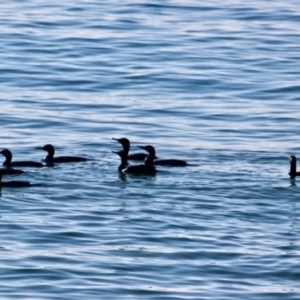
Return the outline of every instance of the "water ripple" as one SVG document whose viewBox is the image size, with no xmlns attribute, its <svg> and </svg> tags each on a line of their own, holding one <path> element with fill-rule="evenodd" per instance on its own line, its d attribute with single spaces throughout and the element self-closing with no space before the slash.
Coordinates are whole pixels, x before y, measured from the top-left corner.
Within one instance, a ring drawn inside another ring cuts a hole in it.
<svg viewBox="0 0 300 300">
<path fill-rule="evenodd" d="M 181 3 L 177 1 L 157 2 L 130 1 L 102 3 L 90 0 L 78 0 L 72 3 L 27 0 L 1 3 L 1 103 L 1 147 L 11 149 L 15 160 L 42 160 L 46 153 L 35 148 L 50 142 L 56 147 L 56 155 L 77 155 L 89 158 L 88 162 L 59 165 L 35 170 L 24 168 L 27 173 L 2 180 L 27 180 L 35 185 L 27 189 L 2 188 L 0 192 L 1 208 L 1 238 L 0 247 L 2 283 L 0 290 L 4 299 L 78 299 L 280 299 L 299 299 L 298 285 L 299 241 L 298 182 L 288 178 L 289 156 L 300 151 L 297 143 L 299 116 L 299 22 L 297 1 L 252 1 L 243 3 L 215 0 L 207 3 L 191 0 Z M 131 141 L 131 152 L 138 151 L 137 145 L 153 144 L 159 157 L 185 159 L 194 166 L 183 168 L 160 167 L 156 176 L 119 175 L 119 158 L 110 152 L 122 148 L 112 137 L 128 137 Z"/>
</svg>

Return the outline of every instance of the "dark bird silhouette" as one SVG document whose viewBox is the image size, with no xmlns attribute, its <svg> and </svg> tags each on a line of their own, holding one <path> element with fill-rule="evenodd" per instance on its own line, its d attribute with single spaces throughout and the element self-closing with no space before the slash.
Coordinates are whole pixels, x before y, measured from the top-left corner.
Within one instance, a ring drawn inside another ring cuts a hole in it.
<svg viewBox="0 0 300 300">
<path fill-rule="evenodd" d="M 5 168 L 0 168 L 0 174 L 3 175 L 10 175 L 23 174 L 24 172 L 23 170 L 15 169 L 7 167 Z"/>
<path fill-rule="evenodd" d="M 47 164 L 61 163 L 65 163 L 78 162 L 87 161 L 87 159 L 82 157 L 70 156 L 64 156 L 54 157 L 55 150 L 53 146 L 51 144 L 47 144 L 42 147 L 38 147 L 37 149 L 41 149 L 47 152 L 48 153 L 44 160 Z"/>
<path fill-rule="evenodd" d="M 164 159 L 154 160 L 156 152 L 154 147 L 150 145 L 145 145 L 147 146 L 136 146 L 147 151 L 148 153 L 148 154 L 145 160 L 145 164 L 150 165 L 154 165 L 173 166 L 187 166 L 188 164 L 186 161 L 177 159 Z"/>
<path fill-rule="evenodd" d="M 289 157 L 290 167 L 290 169 L 289 174 L 291 178 L 295 178 L 296 176 L 300 176 L 300 172 L 297 172 L 297 161 L 296 157 L 292 155 L 292 156 Z"/>
<path fill-rule="evenodd" d="M 116 139 L 118 138 L 112 138 L 112 139 L 117 141 L 122 145 L 124 153 L 127 155 L 127 159 L 130 160 L 145 160 L 147 156 L 147 154 L 145 153 L 135 153 L 129 154 L 130 148 L 130 141 L 126 138 L 122 138 Z"/>
<path fill-rule="evenodd" d="M 135 174 L 154 175 L 157 171 L 153 165 L 148 165 L 144 164 L 131 166 L 126 167 L 127 165 L 127 157 L 126 153 L 122 150 L 117 152 L 115 151 L 111 151 L 114 153 L 118 155 L 121 159 L 121 163 L 118 168 L 119 171 L 123 173 Z"/>
<path fill-rule="evenodd" d="M 2 175 L 0 172 L 0 187 L 12 187 L 16 188 L 25 187 L 29 187 L 32 185 L 29 182 L 25 181 L 10 181 L 2 182 Z"/>
<path fill-rule="evenodd" d="M 8 168 L 15 167 L 41 167 L 45 166 L 43 164 L 39 162 L 29 161 L 16 161 L 12 162 L 12 154 L 10 150 L 8 149 L 3 149 L 0 153 L 6 158 L 4 162 L 3 163 L 4 166 Z"/>
</svg>

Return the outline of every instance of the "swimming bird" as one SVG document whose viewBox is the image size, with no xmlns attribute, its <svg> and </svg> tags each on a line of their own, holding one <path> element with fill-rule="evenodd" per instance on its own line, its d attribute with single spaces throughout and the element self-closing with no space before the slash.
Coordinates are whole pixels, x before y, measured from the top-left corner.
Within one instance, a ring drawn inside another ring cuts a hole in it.
<svg viewBox="0 0 300 300">
<path fill-rule="evenodd" d="M 157 171 L 153 165 L 148 165 L 144 164 L 131 166 L 126 167 L 127 165 L 127 157 L 126 153 L 122 150 L 117 152 L 115 151 L 111 151 L 114 153 L 120 156 L 121 160 L 121 164 L 119 165 L 118 170 L 123 173 L 136 174 L 154 175 Z"/>
<path fill-rule="evenodd" d="M 13 167 L 11 166 L 18 167 L 41 167 L 45 166 L 43 164 L 39 162 L 29 161 L 16 161 L 12 162 L 12 154 L 10 150 L 8 149 L 3 149 L 0 153 L 6 158 L 4 162 L 3 163 L 4 166 L 9 167 Z"/>
<path fill-rule="evenodd" d="M 154 147 L 150 145 L 145 145 L 147 146 L 136 146 L 147 151 L 148 153 L 148 154 L 145 160 L 145 164 L 150 165 L 155 165 L 174 166 L 187 166 L 188 164 L 186 161 L 177 159 L 166 159 L 154 160 L 156 152 Z"/>
<path fill-rule="evenodd" d="M 47 152 L 48 153 L 44 160 L 47 164 L 60 163 L 65 163 L 76 162 L 87 161 L 87 159 L 82 157 L 70 156 L 64 156 L 54 157 L 55 150 L 53 146 L 51 144 L 47 144 L 42 147 L 37 147 L 37 149 L 41 149 Z"/>
<path fill-rule="evenodd" d="M 7 167 L 8 168 L 0 168 L 0 174 L 3 175 L 13 175 L 25 173 L 24 172 L 23 170 L 15 169 Z"/>
<path fill-rule="evenodd" d="M 291 178 L 295 178 L 296 176 L 300 176 L 300 172 L 297 172 L 297 161 L 296 157 L 292 155 L 292 156 L 289 157 L 290 165 L 290 169 L 289 174 Z"/>
<path fill-rule="evenodd" d="M 29 187 L 32 185 L 29 182 L 25 181 L 12 181 L 2 182 L 2 175 L 0 172 L 0 187 L 13 187 L 17 188 L 22 187 Z"/>
<path fill-rule="evenodd" d="M 129 154 L 130 146 L 130 141 L 126 138 L 122 138 L 116 139 L 118 138 L 112 138 L 112 139 L 117 141 L 123 146 L 123 150 L 127 155 L 127 159 L 130 160 L 145 160 L 147 156 L 147 154 L 143 153 L 137 153 Z"/>
</svg>

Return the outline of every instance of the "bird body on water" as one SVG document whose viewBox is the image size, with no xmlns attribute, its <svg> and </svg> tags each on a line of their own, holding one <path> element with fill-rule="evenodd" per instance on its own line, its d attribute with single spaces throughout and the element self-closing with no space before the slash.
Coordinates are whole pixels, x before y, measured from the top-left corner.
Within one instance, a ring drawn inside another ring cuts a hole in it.
<svg viewBox="0 0 300 300">
<path fill-rule="evenodd" d="M 295 178 L 296 176 L 300 176 L 300 172 L 297 172 L 297 158 L 293 155 L 289 157 L 290 165 L 290 169 L 289 174 L 291 178 Z"/>
<path fill-rule="evenodd" d="M 0 172 L 0 187 L 13 187 L 17 188 L 22 187 L 29 187 L 32 185 L 29 182 L 25 181 L 10 181 L 2 182 L 2 175 Z"/>
<path fill-rule="evenodd" d="M 5 168 L 0 168 L 0 174 L 3 175 L 13 175 L 22 174 L 25 172 L 22 170 L 11 168 L 7 167 Z"/>
<path fill-rule="evenodd" d="M 154 161 L 156 152 L 154 147 L 150 145 L 146 145 L 148 146 L 138 146 L 138 147 L 147 151 L 148 153 L 147 157 L 145 159 L 145 164 L 150 165 L 155 165 L 174 166 L 187 166 L 188 164 L 186 161 L 177 159 L 163 159 L 155 160 Z"/>
<path fill-rule="evenodd" d="M 144 161 L 146 159 L 147 155 L 146 153 L 135 153 L 129 154 L 130 148 L 130 141 L 126 138 L 122 138 L 116 139 L 118 138 L 112 138 L 112 139 L 117 141 L 122 145 L 124 153 L 127 155 L 127 159 L 130 160 L 140 160 Z"/>
<path fill-rule="evenodd" d="M 6 158 L 4 162 L 3 163 L 4 166 L 9 168 L 10 167 L 43 167 L 44 165 L 42 163 L 33 161 L 16 161 L 12 162 L 12 154 L 10 150 L 8 149 L 3 149 L 0 153 Z"/>
<path fill-rule="evenodd" d="M 74 156 L 64 156 L 54 157 L 55 151 L 54 147 L 50 144 L 47 144 L 42 147 L 38 147 L 37 149 L 40 149 L 45 151 L 48 153 L 44 160 L 47 164 L 61 163 L 65 163 L 78 162 L 87 161 L 87 158 Z"/>
<path fill-rule="evenodd" d="M 127 167 L 127 157 L 126 153 L 122 150 L 117 152 L 115 151 L 111 151 L 114 153 L 120 156 L 121 160 L 121 164 L 119 165 L 118 170 L 123 173 L 136 174 L 154 175 L 157 171 L 153 165 L 147 165 L 145 164 L 130 166 Z"/>
</svg>

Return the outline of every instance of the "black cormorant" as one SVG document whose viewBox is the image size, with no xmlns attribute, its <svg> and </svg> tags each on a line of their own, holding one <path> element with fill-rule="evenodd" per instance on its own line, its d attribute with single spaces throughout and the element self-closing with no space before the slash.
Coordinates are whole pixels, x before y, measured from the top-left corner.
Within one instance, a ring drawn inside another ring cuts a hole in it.
<svg viewBox="0 0 300 300">
<path fill-rule="evenodd" d="M 0 172 L 0 187 L 17 187 L 15 188 L 24 187 L 29 187 L 32 185 L 29 182 L 25 181 L 12 181 L 2 182 L 2 175 Z"/>
<path fill-rule="evenodd" d="M 44 159 L 44 160 L 47 164 L 62 163 L 67 163 L 76 162 L 87 161 L 87 159 L 83 157 L 68 156 L 64 156 L 54 157 L 55 150 L 53 146 L 51 144 L 47 144 L 42 147 L 38 147 L 37 149 L 41 149 L 47 152 L 48 154 Z"/>
<path fill-rule="evenodd" d="M 123 150 L 127 155 L 127 159 L 130 160 L 146 160 L 144 159 L 148 156 L 147 155 L 146 153 L 135 153 L 129 154 L 130 146 L 130 141 L 126 138 L 122 138 L 116 139 L 118 138 L 111 138 L 117 141 L 123 146 Z"/>
<path fill-rule="evenodd" d="M 154 147 L 150 145 L 145 145 L 147 146 L 138 146 L 138 147 L 147 151 L 148 153 L 148 155 L 145 160 L 145 164 L 150 165 L 155 165 L 174 166 L 187 166 L 188 164 L 186 161 L 177 159 L 164 159 L 154 160 L 155 156 L 155 149 Z"/>
<path fill-rule="evenodd" d="M 4 166 L 9 168 L 12 167 L 41 167 L 45 166 L 43 164 L 39 162 L 29 161 L 16 161 L 12 162 L 12 154 L 10 150 L 8 149 L 3 149 L 0 153 L 6 158 L 4 162 L 3 163 Z"/>
<path fill-rule="evenodd" d="M 296 157 L 292 155 L 292 156 L 289 157 L 290 165 L 290 169 L 289 174 L 291 178 L 295 178 L 296 176 L 300 176 L 300 172 L 297 172 L 297 161 Z"/>
<path fill-rule="evenodd" d="M 115 151 L 111 151 L 114 153 L 120 156 L 121 160 L 121 164 L 119 165 L 118 170 L 123 173 L 136 174 L 145 174 L 152 175 L 156 173 L 157 171 L 153 165 L 148 165 L 144 164 L 131 166 L 126 167 L 127 165 L 127 157 L 126 153 L 122 150 L 117 152 Z"/>
</svg>

